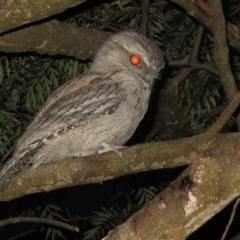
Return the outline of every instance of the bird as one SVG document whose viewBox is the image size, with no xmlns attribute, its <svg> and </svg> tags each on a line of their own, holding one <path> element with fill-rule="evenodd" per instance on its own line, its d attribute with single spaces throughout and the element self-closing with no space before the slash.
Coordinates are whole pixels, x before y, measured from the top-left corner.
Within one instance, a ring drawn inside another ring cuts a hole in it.
<svg viewBox="0 0 240 240">
<path fill-rule="evenodd" d="M 161 70 L 165 64 L 164 57 L 162 52 L 155 41 L 139 33 L 131 31 L 123 31 L 112 35 L 106 40 L 96 53 L 89 71 L 78 76 L 67 82 L 54 91 L 38 113 L 33 121 L 19 140 L 12 156 L 4 165 L 0 174 L 0 192 L 2 192 L 19 177 L 24 170 L 29 167 L 33 169 L 40 165 L 45 164 L 68 157 L 78 156 L 87 156 L 101 153 L 113 150 L 119 152 L 118 149 L 122 147 L 133 134 L 144 116 L 148 107 L 149 99 L 156 79 L 159 79 Z"/>
</svg>

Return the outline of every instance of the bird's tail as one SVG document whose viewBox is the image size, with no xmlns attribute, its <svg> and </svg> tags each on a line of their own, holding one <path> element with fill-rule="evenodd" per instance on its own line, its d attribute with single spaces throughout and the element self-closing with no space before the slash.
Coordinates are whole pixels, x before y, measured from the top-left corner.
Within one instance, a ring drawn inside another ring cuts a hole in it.
<svg viewBox="0 0 240 240">
<path fill-rule="evenodd" d="M 39 149 L 43 147 L 44 143 L 45 142 L 41 139 L 34 142 L 29 145 L 25 148 L 21 150 L 16 152 L 10 160 L 9 159 L 5 165 L 4 165 L 0 175 L 0 192 L 3 192 L 10 184 L 14 182 L 25 169 L 32 163 L 34 155 L 38 152 Z"/>
</svg>

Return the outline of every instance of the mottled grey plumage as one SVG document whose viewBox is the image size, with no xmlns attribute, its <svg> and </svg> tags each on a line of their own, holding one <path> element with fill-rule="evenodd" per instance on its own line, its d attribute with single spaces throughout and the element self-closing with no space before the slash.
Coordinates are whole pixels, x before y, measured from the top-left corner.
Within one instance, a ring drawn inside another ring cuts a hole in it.
<svg viewBox="0 0 240 240">
<path fill-rule="evenodd" d="M 122 146 L 132 135 L 142 119 L 147 109 L 151 89 L 155 78 L 158 77 L 159 72 L 164 65 L 163 57 L 156 43 L 149 39 L 139 34 L 132 32 L 122 32 L 111 37 L 105 42 L 96 55 L 91 68 L 89 72 L 79 76 L 63 85 L 54 92 L 38 114 L 27 130 L 20 139 L 12 157 L 4 166 L 1 173 L 0 182 L 0 191 L 2 191 L 21 174 L 24 169 L 30 165 L 34 168 L 42 164 L 72 156 L 84 156 L 106 151 L 115 147 Z M 137 55 L 140 59 L 140 63 L 134 65 L 129 61 L 131 55 Z"/>
</svg>

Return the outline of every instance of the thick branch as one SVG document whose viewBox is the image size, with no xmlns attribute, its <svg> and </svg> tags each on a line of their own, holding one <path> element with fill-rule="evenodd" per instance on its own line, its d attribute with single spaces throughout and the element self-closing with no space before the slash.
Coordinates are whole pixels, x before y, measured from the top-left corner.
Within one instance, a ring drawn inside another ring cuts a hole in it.
<svg viewBox="0 0 240 240">
<path fill-rule="evenodd" d="M 226 143 L 221 143 L 218 147 L 211 151 L 210 155 L 206 154 L 196 157 L 194 161 L 179 177 L 175 182 L 170 185 L 167 189 L 156 196 L 154 200 L 148 205 L 133 215 L 130 219 L 110 233 L 104 240 L 116 239 L 121 240 L 128 240 L 132 239 L 137 240 L 166 239 L 185 239 L 198 228 L 227 205 L 240 194 L 240 163 L 239 159 L 240 153 L 240 140 L 239 135 L 231 136 Z"/>
<path fill-rule="evenodd" d="M 85 2 L 85 0 L 41 0 L 42 1 L 31 0 L 25 1 L 27 0 L 10 1 L 0 0 L 0 23 L 1 21 L 0 29 L 0 33 L 7 31 L 14 28 L 34 22 L 59 13 L 64 11 L 69 8 L 77 5 L 81 3 Z"/>
<path fill-rule="evenodd" d="M 148 143 L 143 145 L 136 145 L 122 150 L 124 155 L 122 159 L 116 152 L 110 152 L 103 154 L 86 157 L 65 159 L 51 164 L 41 166 L 33 170 L 29 169 L 24 172 L 15 183 L 7 188 L 4 192 L 0 194 L 0 201 L 8 201 L 15 198 L 33 193 L 42 192 L 77 185 L 101 182 L 105 180 L 111 179 L 128 174 L 144 171 L 165 168 L 174 168 L 178 166 L 183 166 L 189 164 L 200 154 L 207 150 L 212 151 L 211 149 L 218 148 L 221 144 L 226 145 L 227 141 L 231 141 L 233 135 L 219 135 L 211 140 L 206 141 L 203 135 L 171 141 L 165 141 L 152 143 Z"/>
<path fill-rule="evenodd" d="M 232 137 L 223 142 L 223 135 L 216 135 L 216 134 L 222 127 L 226 121 L 239 104 L 240 100 L 240 94 L 238 93 L 231 102 L 228 107 L 224 110 L 216 123 L 204 134 L 199 137 L 200 145 L 207 147 L 210 143 L 210 147 L 202 154 L 197 154 L 191 166 L 184 171 L 174 183 L 161 193 L 147 206 L 134 215 L 126 222 L 114 231 L 110 233 L 105 239 L 137 239 L 145 240 L 156 239 L 185 239 L 193 232 L 240 194 L 240 187 L 239 183 L 240 177 L 238 173 L 240 169 L 240 163 L 239 159 L 240 153 L 240 143 L 239 134 L 233 135 L 227 135 Z M 217 141 L 210 140 L 215 136 Z M 231 187 L 226 190 L 230 183 Z M 211 196 L 210 200 L 208 196 Z"/>
<path fill-rule="evenodd" d="M 11 53 L 34 52 L 41 54 L 56 55 L 61 55 L 73 57 L 83 60 L 91 58 L 102 43 L 110 34 L 108 33 L 95 30 L 77 27 L 73 25 L 58 21 L 54 20 L 55 21 L 51 21 L 37 25 L 31 26 L 18 31 L 12 32 L 4 35 L 0 37 L 0 51 Z"/>
</svg>

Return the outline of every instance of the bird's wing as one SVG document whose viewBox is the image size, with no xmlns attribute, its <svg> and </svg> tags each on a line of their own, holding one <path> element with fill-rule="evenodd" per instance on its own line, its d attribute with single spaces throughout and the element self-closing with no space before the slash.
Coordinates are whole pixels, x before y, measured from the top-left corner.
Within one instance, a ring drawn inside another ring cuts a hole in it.
<svg viewBox="0 0 240 240">
<path fill-rule="evenodd" d="M 127 96 L 118 83 L 111 81 L 108 79 L 103 80 L 101 76 L 97 74 L 85 74 L 65 84 L 55 91 L 37 115 L 32 123 L 19 141 L 18 146 L 24 145 L 25 142 L 29 144 L 29 139 L 33 133 L 37 138 L 44 133 L 46 135 L 51 134 L 56 134 L 60 131 L 65 131 L 77 124 L 82 126 L 87 121 L 94 119 L 99 115 L 115 111 L 122 100 Z"/>
<path fill-rule="evenodd" d="M 85 74 L 65 84 L 55 91 L 43 107 L 27 130 L 18 142 L 16 149 L 11 159 L 3 167 L 0 178 L 0 191 L 2 191 L 22 173 L 26 167 L 30 165 L 34 159 L 34 156 L 53 138 L 59 135 L 61 135 L 78 127 L 82 127 L 90 121 L 103 114 L 107 114 L 115 112 L 121 102 L 126 96 L 125 91 L 121 88 L 117 82 L 111 81 L 108 79 L 103 79 L 99 74 Z"/>
</svg>

